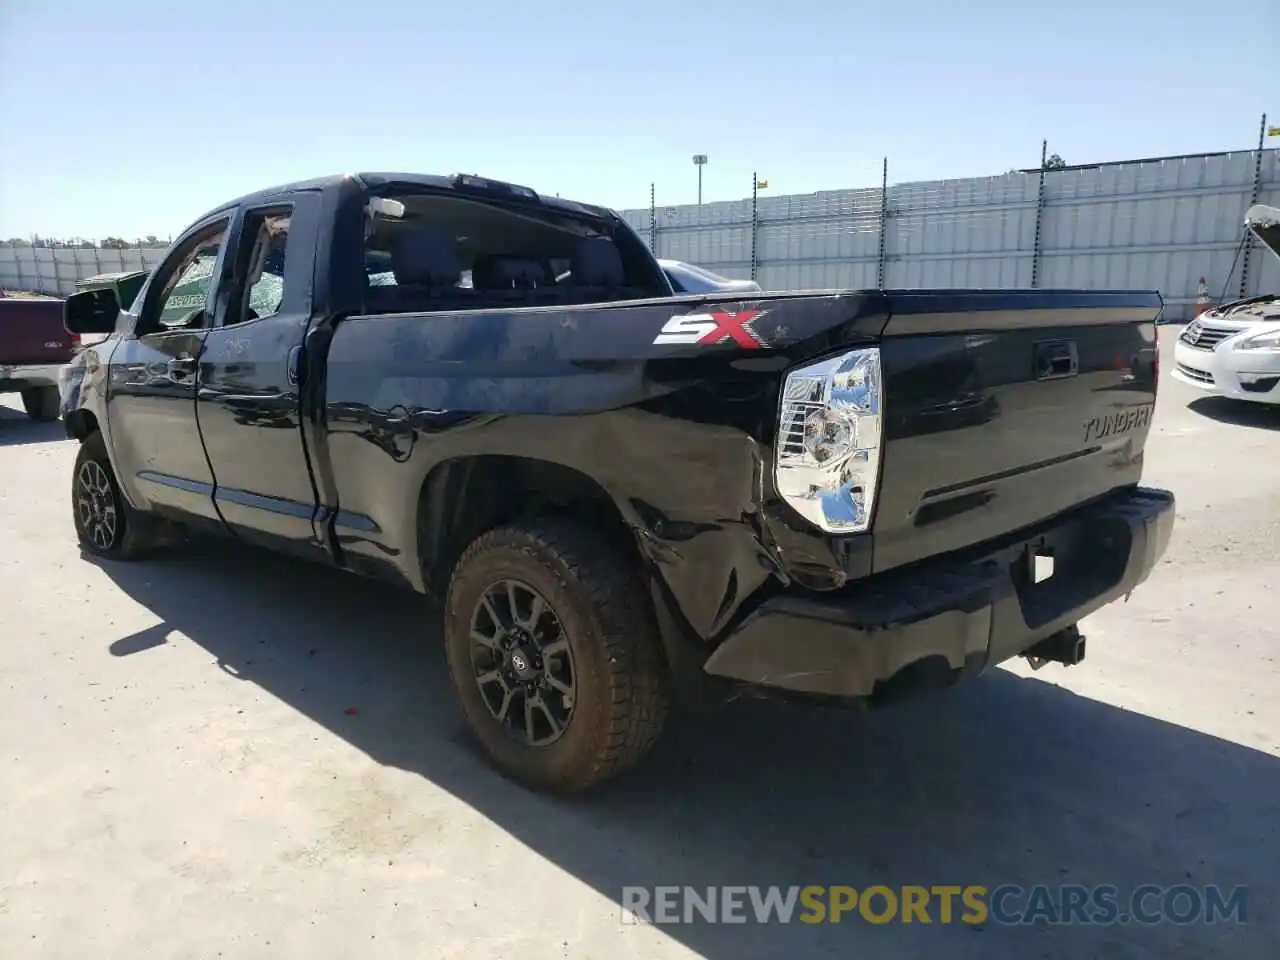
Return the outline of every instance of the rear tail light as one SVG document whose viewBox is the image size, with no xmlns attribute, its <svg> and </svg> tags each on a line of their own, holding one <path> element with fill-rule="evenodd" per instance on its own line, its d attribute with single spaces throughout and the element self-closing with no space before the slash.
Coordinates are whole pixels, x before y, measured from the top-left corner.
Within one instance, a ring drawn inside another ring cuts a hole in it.
<svg viewBox="0 0 1280 960">
<path fill-rule="evenodd" d="M 1153 388 L 1154 391 L 1158 392 L 1160 371 L 1160 326 L 1158 322 L 1154 327 L 1153 350 L 1154 348 L 1154 374 L 1155 382 Z"/>
<path fill-rule="evenodd" d="M 775 463 L 775 485 L 781 497 L 808 521 L 829 533 L 862 533 L 869 528 L 875 502 L 879 472 L 883 396 L 879 348 L 858 349 L 792 370 L 784 382 Z"/>
</svg>

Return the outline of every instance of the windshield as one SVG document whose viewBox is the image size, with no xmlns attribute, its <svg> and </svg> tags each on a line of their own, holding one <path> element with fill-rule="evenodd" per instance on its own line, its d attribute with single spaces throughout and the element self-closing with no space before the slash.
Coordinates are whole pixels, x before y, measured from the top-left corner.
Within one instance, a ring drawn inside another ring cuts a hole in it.
<svg viewBox="0 0 1280 960">
<path fill-rule="evenodd" d="M 1272 254 L 1280 257 L 1280 208 L 1266 206 L 1261 204 L 1256 204 L 1246 212 L 1246 223 L 1261 242 L 1268 247 Z"/>
</svg>

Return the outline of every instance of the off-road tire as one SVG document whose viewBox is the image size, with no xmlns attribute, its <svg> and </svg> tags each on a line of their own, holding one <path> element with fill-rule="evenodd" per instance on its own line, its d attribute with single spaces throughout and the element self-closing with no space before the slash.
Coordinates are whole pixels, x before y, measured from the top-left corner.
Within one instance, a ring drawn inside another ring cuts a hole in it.
<svg viewBox="0 0 1280 960">
<path fill-rule="evenodd" d="M 53 386 L 30 387 L 21 391 L 21 396 L 25 412 L 29 419 L 36 421 L 46 421 L 57 420 L 60 415 L 60 393 L 57 387 Z"/>
<path fill-rule="evenodd" d="M 86 552 L 104 558 L 122 560 L 140 559 L 151 554 L 158 548 L 170 542 L 175 534 L 172 527 L 153 515 L 136 510 L 127 503 L 121 491 L 110 462 L 102 434 L 96 431 L 82 442 L 76 458 L 71 485 L 71 501 L 74 525 L 79 543 Z M 95 537 L 91 525 L 86 521 L 81 502 L 85 492 L 82 486 L 82 474 L 88 465 L 92 473 L 94 466 L 105 475 L 111 505 L 114 509 L 115 525 L 109 537 Z"/>
<path fill-rule="evenodd" d="M 444 625 L 449 672 L 468 724 L 488 758 L 503 775 L 532 788 L 560 794 L 574 794 L 630 770 L 648 753 L 662 731 L 669 707 L 669 687 L 653 615 L 638 577 L 623 555 L 577 523 L 546 518 L 492 530 L 469 544 L 454 569 L 445 602 Z M 524 743 L 496 718 L 487 705 L 476 680 L 471 633 L 473 613 L 488 588 L 506 578 L 525 582 L 543 596 L 559 621 L 573 658 L 576 689 L 574 709 L 559 739 L 542 747 Z"/>
</svg>

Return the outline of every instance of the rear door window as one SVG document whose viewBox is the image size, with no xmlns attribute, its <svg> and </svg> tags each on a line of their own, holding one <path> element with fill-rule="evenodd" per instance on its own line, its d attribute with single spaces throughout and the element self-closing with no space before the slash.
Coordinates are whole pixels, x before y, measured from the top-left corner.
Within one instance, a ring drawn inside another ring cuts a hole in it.
<svg viewBox="0 0 1280 960">
<path fill-rule="evenodd" d="M 289 206 L 262 210 L 252 210 L 246 213 L 237 250 L 235 275 L 238 282 L 233 301 L 229 306 L 224 325 L 271 317 L 280 311 L 285 297 L 285 267 L 292 216 Z"/>
</svg>

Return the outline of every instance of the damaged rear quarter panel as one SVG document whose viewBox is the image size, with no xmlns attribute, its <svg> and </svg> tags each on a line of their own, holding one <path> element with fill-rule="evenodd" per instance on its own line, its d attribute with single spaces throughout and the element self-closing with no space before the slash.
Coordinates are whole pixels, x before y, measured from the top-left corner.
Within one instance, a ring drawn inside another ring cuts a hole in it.
<svg viewBox="0 0 1280 960">
<path fill-rule="evenodd" d="M 765 497 L 780 375 L 788 364 L 851 334 L 839 321 L 853 319 L 862 298 L 790 296 L 748 301 L 712 298 L 711 310 L 768 313 L 755 329 L 770 345 L 746 348 L 732 332 L 712 343 L 654 343 L 671 317 L 698 312 L 708 298 L 665 299 L 585 308 L 352 317 L 335 327 L 325 374 L 327 446 L 340 503 L 335 526 L 344 552 L 357 562 L 390 566 L 417 588 L 424 586 L 413 518 L 423 481 L 436 465 L 458 458 L 488 455 L 527 457 L 569 467 L 597 481 L 611 497 L 694 633 L 713 636 L 779 568 L 778 547 L 758 512 Z M 864 320 L 864 329 L 874 330 L 883 317 Z"/>
</svg>

